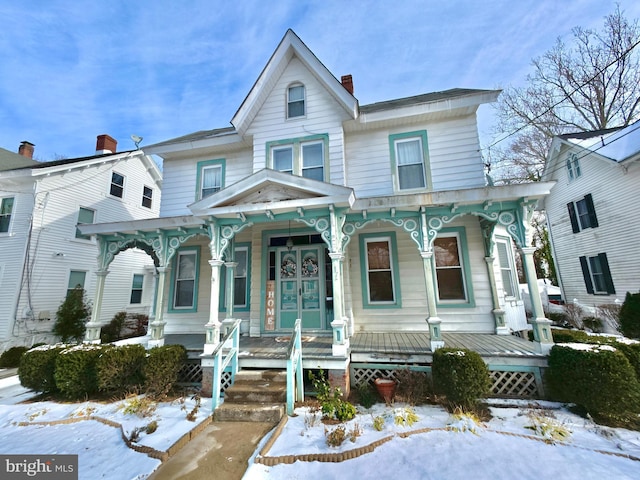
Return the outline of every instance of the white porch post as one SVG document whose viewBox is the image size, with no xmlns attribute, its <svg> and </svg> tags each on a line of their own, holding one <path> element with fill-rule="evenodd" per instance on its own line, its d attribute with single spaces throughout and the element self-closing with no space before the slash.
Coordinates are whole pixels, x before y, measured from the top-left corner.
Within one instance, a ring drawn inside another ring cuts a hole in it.
<svg viewBox="0 0 640 480">
<path fill-rule="evenodd" d="M 495 260 L 493 256 L 486 256 L 485 260 L 491 288 L 493 306 L 493 310 L 492 312 L 494 316 L 496 327 L 496 334 L 501 335 L 509 335 L 510 333 L 509 329 L 506 325 L 505 320 L 505 312 L 500 306 L 496 283 L 494 264 Z"/>
<path fill-rule="evenodd" d="M 103 298 L 105 281 L 109 271 L 105 269 L 96 271 L 97 280 L 95 296 L 93 308 L 90 321 L 86 325 L 86 327 L 84 343 L 100 343 L 100 332 L 101 328 L 100 317 Z"/>
<path fill-rule="evenodd" d="M 541 299 L 538 286 L 533 255 L 536 249 L 533 247 L 520 248 L 524 258 L 523 263 L 531 301 L 533 317 L 531 321 L 533 328 L 534 340 L 538 349 L 542 353 L 548 353 L 553 345 L 553 341 L 550 327 L 551 321 L 545 318 Z"/>
<path fill-rule="evenodd" d="M 148 343 L 148 347 L 151 348 L 165 345 L 164 344 L 164 327 L 167 323 L 163 321 L 163 305 L 165 293 L 165 283 L 168 267 L 164 266 L 157 267 L 157 272 L 158 272 L 156 281 L 157 283 L 155 303 L 155 315 L 153 320 L 149 325 L 149 334 L 151 338 Z"/>
<path fill-rule="evenodd" d="M 342 268 L 344 259 L 344 254 L 330 252 L 329 255 L 331 259 L 332 265 L 333 299 L 334 309 L 334 320 L 330 323 L 333 331 L 332 356 L 339 356 L 343 357 L 347 355 L 350 342 L 347 336 L 347 326 L 348 320 L 345 315 L 344 300 L 344 291 L 343 272 Z"/>
<path fill-rule="evenodd" d="M 431 347 L 431 350 L 434 351 L 445 346 L 442 339 L 441 330 L 441 319 L 437 316 L 436 293 L 433 278 L 433 265 L 432 261 L 433 257 L 433 251 L 421 251 L 420 254 L 423 260 L 423 266 L 425 282 L 425 286 L 429 316 L 427 320 L 429 327 Z"/>
<path fill-rule="evenodd" d="M 237 262 L 225 262 L 224 264 L 226 268 L 227 275 L 226 282 L 225 294 L 226 304 L 226 319 L 233 319 L 234 312 L 234 308 L 235 274 L 235 270 L 238 264 Z"/>
<path fill-rule="evenodd" d="M 224 261 L 215 259 L 208 262 L 211 267 L 211 291 L 210 298 L 209 321 L 205 325 L 206 335 L 206 339 L 204 347 L 204 355 L 212 355 L 216 347 L 220 342 L 220 335 L 221 323 L 219 319 L 219 291 L 220 271 Z"/>
</svg>

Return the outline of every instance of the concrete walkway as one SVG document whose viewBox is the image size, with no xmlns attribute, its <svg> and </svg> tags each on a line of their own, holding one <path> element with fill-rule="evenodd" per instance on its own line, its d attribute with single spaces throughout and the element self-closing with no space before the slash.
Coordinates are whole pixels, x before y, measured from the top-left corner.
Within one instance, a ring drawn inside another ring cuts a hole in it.
<svg viewBox="0 0 640 480">
<path fill-rule="evenodd" d="M 259 442 L 276 425 L 269 423 L 243 422 L 212 422 L 201 433 L 161 466 L 150 476 L 148 480 L 195 480 L 204 479 L 241 480 L 247 468 L 249 459 L 256 449 Z"/>
</svg>

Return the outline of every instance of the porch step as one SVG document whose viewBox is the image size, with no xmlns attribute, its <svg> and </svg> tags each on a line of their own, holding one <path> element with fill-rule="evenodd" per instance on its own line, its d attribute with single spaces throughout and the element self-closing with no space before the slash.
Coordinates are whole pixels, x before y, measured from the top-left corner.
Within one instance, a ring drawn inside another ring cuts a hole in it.
<svg viewBox="0 0 640 480">
<path fill-rule="evenodd" d="M 230 421 L 279 422 L 286 410 L 286 371 L 280 370 L 241 370 L 236 374 L 234 384 L 225 390 L 223 404 L 217 408 L 214 414 L 214 421 Z"/>
</svg>

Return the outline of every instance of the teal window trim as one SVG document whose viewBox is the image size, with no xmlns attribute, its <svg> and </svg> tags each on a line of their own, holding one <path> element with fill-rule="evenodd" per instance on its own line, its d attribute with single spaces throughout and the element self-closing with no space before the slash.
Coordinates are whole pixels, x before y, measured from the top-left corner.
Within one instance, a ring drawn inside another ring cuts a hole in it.
<svg viewBox="0 0 640 480">
<path fill-rule="evenodd" d="M 220 190 L 226 187 L 225 186 L 226 160 L 223 157 L 219 159 L 208 160 L 197 162 L 197 166 L 195 200 L 197 201 L 207 197 L 202 197 L 201 195 L 202 185 L 201 187 L 202 177 L 202 172 L 206 167 L 219 166 L 221 167 L 221 181 Z"/>
<path fill-rule="evenodd" d="M 438 286 L 435 254 L 432 258 L 433 264 L 433 280 L 436 287 L 436 303 L 438 308 L 475 308 L 475 302 L 469 256 L 469 253 L 465 227 L 448 227 L 440 230 L 436 238 L 441 238 L 453 234 L 457 235 L 458 241 L 458 253 L 461 258 L 461 262 L 463 278 L 466 295 L 466 300 L 439 300 Z"/>
<path fill-rule="evenodd" d="M 362 234 L 359 235 L 359 246 L 361 270 L 362 296 L 363 308 L 368 309 L 393 309 L 402 307 L 400 283 L 400 279 L 397 249 L 397 244 L 395 232 L 382 232 Z M 392 302 L 373 302 L 369 300 L 369 278 L 367 264 L 367 252 L 366 247 L 368 242 L 376 239 L 383 241 L 388 241 L 390 246 L 392 283 L 394 299 Z"/>
<path fill-rule="evenodd" d="M 192 313 L 197 312 L 198 297 L 200 269 L 200 246 L 180 247 L 176 252 L 173 258 L 172 263 L 169 294 L 169 300 L 167 310 L 170 313 Z M 190 307 L 175 307 L 175 287 L 179 256 L 189 252 L 194 252 L 196 257 L 195 262 L 195 276 L 193 298 L 193 305 Z"/>
<path fill-rule="evenodd" d="M 250 303 L 251 297 L 251 242 L 240 242 L 235 244 L 234 250 L 245 249 L 247 252 L 246 299 L 246 305 L 242 307 L 234 305 L 234 312 L 249 312 L 251 307 Z M 220 312 L 226 312 L 226 282 L 227 276 L 226 267 L 221 267 L 221 277 L 219 294 L 220 296 Z"/>
<path fill-rule="evenodd" d="M 265 155 L 267 168 L 275 170 L 274 165 L 272 152 L 275 148 L 287 146 L 291 146 L 293 153 L 293 163 L 292 167 L 294 175 L 302 176 L 303 167 L 302 148 L 302 144 L 317 142 L 323 144 L 324 169 L 323 174 L 323 181 L 327 182 L 329 178 L 329 134 L 317 134 L 308 136 L 266 142 L 266 146 Z"/>
<path fill-rule="evenodd" d="M 405 192 L 431 190 L 432 184 L 427 131 L 425 130 L 415 131 L 389 135 L 389 143 L 392 177 L 394 184 L 394 190 L 397 192 Z M 425 185 L 423 188 L 405 189 L 400 189 L 396 152 L 396 142 L 399 140 L 407 140 L 413 138 L 419 138 L 421 141 L 423 157 L 423 164 Z"/>
<path fill-rule="evenodd" d="M 132 277 L 132 285 L 130 295 L 130 300 L 129 305 L 142 305 L 142 300 L 144 289 L 144 274 L 140 274 L 134 273 Z M 135 292 L 139 292 L 139 299 L 137 298 L 138 296 Z M 133 301 L 137 299 L 139 301 Z"/>
</svg>

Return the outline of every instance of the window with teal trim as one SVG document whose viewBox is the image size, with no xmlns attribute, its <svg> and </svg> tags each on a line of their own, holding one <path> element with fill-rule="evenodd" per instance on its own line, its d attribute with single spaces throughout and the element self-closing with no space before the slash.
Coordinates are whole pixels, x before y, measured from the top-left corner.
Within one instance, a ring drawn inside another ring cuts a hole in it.
<svg viewBox="0 0 640 480">
<path fill-rule="evenodd" d="M 131 292 L 130 299 L 130 304 L 141 304 L 142 302 L 143 285 L 144 279 L 144 275 L 140 274 L 134 274 L 133 276 Z"/>
<path fill-rule="evenodd" d="M 234 249 L 234 260 L 237 264 L 234 270 L 234 310 L 239 311 L 249 311 L 249 305 L 250 266 L 250 244 L 237 245 Z M 226 307 L 227 303 L 226 298 L 227 270 L 224 265 L 222 269 L 220 292 L 221 306 L 221 311 L 226 311 Z"/>
<path fill-rule="evenodd" d="M 292 174 L 319 181 L 325 181 L 327 174 L 328 156 L 327 158 L 328 135 L 325 134 L 321 135 L 315 135 L 296 139 L 292 139 L 270 142 L 267 143 L 267 151 L 269 168 L 283 172 Z"/>
<path fill-rule="evenodd" d="M 406 190 L 425 189 L 428 185 L 428 155 L 427 136 L 426 131 L 417 131 L 390 135 L 390 151 L 392 167 L 396 190 Z"/>
<path fill-rule="evenodd" d="M 172 270 L 172 293 L 171 306 L 173 311 L 195 311 L 197 306 L 197 291 L 199 267 L 199 251 L 196 249 L 184 249 L 177 252 L 174 261 L 174 267 Z"/>
<path fill-rule="evenodd" d="M 437 285 L 439 302 L 467 302 L 469 298 L 467 291 L 466 275 L 459 233 L 439 233 L 437 237 L 434 241 L 434 253 Z"/>
<path fill-rule="evenodd" d="M 224 188 L 225 164 L 225 159 L 217 159 L 215 160 L 211 160 L 198 162 L 197 167 L 197 176 L 196 183 L 197 185 L 196 200 L 200 200 L 213 194 Z"/>
<path fill-rule="evenodd" d="M 393 307 L 400 306 L 400 299 L 398 281 L 398 271 L 395 238 L 394 234 L 376 234 L 374 235 L 361 235 L 360 240 L 363 286 L 363 302 L 365 307 Z"/>
</svg>

